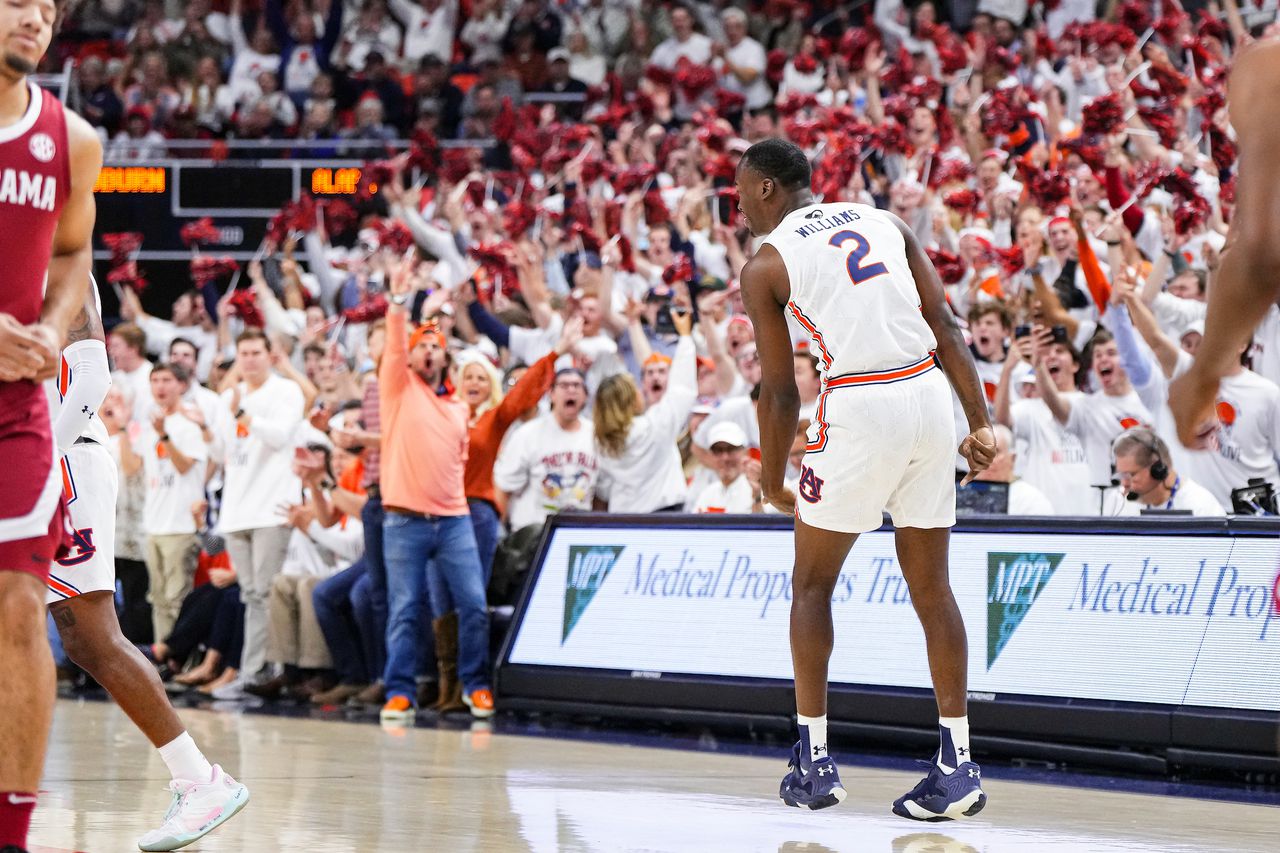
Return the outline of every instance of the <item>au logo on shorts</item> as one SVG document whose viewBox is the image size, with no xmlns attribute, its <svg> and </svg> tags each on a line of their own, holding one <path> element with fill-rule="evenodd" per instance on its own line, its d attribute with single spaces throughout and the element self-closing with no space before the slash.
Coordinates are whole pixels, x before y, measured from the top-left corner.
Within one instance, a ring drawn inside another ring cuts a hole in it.
<svg viewBox="0 0 1280 853">
<path fill-rule="evenodd" d="M 67 556 L 56 561 L 63 567 L 69 567 L 82 564 L 93 558 L 96 553 L 96 547 L 93 542 L 93 528 L 84 528 L 73 532 L 73 541 Z"/>
<path fill-rule="evenodd" d="M 806 466 L 802 466 L 802 472 L 798 490 L 801 497 L 809 503 L 817 503 L 822 499 L 821 491 L 824 481 L 816 476 L 812 469 Z"/>
</svg>

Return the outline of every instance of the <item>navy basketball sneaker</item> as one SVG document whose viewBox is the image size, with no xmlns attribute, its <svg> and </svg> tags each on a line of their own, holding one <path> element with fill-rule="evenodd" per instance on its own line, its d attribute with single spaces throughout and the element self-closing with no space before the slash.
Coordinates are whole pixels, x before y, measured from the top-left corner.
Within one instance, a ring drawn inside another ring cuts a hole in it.
<svg viewBox="0 0 1280 853">
<path fill-rule="evenodd" d="M 840 781 L 836 765 L 831 758 L 825 756 L 814 761 L 806 768 L 802 768 L 802 743 L 797 741 L 789 762 L 787 774 L 781 782 L 779 796 L 790 807 L 804 807 L 815 810 L 835 805 L 843 801 L 847 794 Z"/>
<path fill-rule="evenodd" d="M 912 790 L 894 802 L 892 811 L 899 816 L 916 820 L 936 822 L 974 816 L 984 808 L 987 796 L 981 789 L 981 771 L 977 764 L 970 762 L 961 763 L 952 774 L 945 774 L 935 762 L 928 762 L 930 769 L 928 775 Z"/>
</svg>

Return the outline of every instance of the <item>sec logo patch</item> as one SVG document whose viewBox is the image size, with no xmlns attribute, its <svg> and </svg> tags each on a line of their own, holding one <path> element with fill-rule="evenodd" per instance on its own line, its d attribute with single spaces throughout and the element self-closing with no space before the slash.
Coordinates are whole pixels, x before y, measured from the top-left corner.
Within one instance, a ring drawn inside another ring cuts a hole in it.
<svg viewBox="0 0 1280 853">
<path fill-rule="evenodd" d="M 49 135 L 42 133 L 37 133 L 32 136 L 29 143 L 29 148 L 32 155 L 38 160 L 45 163 L 50 162 L 54 157 L 56 153 L 56 147 L 54 142 Z"/>
</svg>

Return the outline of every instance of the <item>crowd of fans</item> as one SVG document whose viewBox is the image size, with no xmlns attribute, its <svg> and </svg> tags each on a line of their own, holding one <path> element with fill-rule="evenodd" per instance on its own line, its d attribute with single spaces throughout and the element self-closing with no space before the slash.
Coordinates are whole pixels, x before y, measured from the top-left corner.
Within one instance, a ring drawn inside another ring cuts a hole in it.
<svg viewBox="0 0 1280 853">
<path fill-rule="evenodd" d="M 118 542 L 133 635 L 152 629 L 156 660 L 217 696 L 250 694 L 383 704 L 391 720 L 434 698 L 437 709 L 491 713 L 488 603 L 511 593 L 510 567 L 551 513 L 595 510 L 767 513 L 761 502 L 754 395 L 761 369 L 736 279 L 756 245 L 737 214 L 732 180 L 738 157 L 754 140 L 784 135 L 810 153 L 818 198 L 877 205 L 905 219 L 929 248 L 984 381 L 1002 453 L 980 481 L 1009 484 L 1001 511 L 1039 515 L 1129 515 L 1147 509 L 1213 514 L 1268 507 L 1268 486 L 1280 481 L 1280 309 L 1275 308 L 1221 391 L 1216 449 L 1190 453 L 1176 444 L 1166 402 L 1168 383 L 1192 362 L 1231 216 L 1236 158 L 1222 92 L 1233 54 L 1273 30 L 1276 4 L 967 0 L 945 4 L 750 2 L 394 0 L 234 3 L 219 11 L 193 0 L 173 19 L 162 3 L 95 0 L 76 13 L 84 112 L 112 141 L 108 158 L 162 149 L 166 138 L 261 138 L 415 140 L 374 165 L 351 212 L 289 220 L 244 272 L 248 289 L 192 289 L 158 319 L 126 285 L 110 343 L 116 382 L 103 412 L 123 466 Z M 804 409 L 787 471 L 797 479 L 809 429 L 821 418 L 822 366 L 795 325 L 795 375 Z M 148 575 L 151 626 L 136 596 Z M 198 667 L 181 671 L 196 647 L 209 649 Z"/>
</svg>

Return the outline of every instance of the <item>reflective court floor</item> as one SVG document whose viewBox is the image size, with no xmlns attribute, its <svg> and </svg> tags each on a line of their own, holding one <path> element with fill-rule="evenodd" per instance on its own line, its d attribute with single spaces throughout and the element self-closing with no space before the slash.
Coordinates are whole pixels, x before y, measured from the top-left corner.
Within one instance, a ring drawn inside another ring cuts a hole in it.
<svg viewBox="0 0 1280 853">
<path fill-rule="evenodd" d="M 995 766 L 986 769 L 987 808 L 976 820 L 927 825 L 892 816 L 888 805 L 921 778 L 906 760 L 889 769 L 842 760 L 841 776 L 851 795 L 841 806 L 815 813 L 787 808 L 775 796 L 785 765 L 785 749 L 773 758 L 478 731 L 423 728 L 386 730 L 371 724 L 184 709 L 182 718 L 208 755 L 251 788 L 252 801 L 243 813 L 187 851 L 454 851 L 609 852 L 625 851 L 768 851 L 772 853 L 1003 853 L 1007 851 L 1161 851 L 1280 851 L 1280 797 L 1263 794 L 1252 803 L 1023 781 Z M 136 851 L 136 837 L 159 822 L 169 803 L 168 776 L 159 757 L 113 703 L 59 701 L 41 798 L 31 836 L 31 853 Z"/>
</svg>

